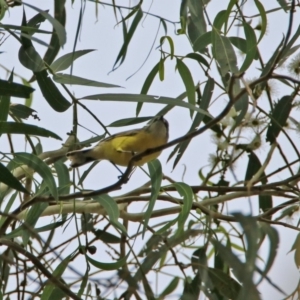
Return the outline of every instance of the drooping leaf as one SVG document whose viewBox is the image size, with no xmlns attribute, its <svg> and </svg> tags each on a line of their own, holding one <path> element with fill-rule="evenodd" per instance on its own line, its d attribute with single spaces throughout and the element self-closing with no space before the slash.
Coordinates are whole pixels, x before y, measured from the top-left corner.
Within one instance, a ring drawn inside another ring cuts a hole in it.
<svg viewBox="0 0 300 300">
<path fill-rule="evenodd" d="M 240 291 L 243 287 L 235 280 L 225 273 L 218 269 L 212 268 L 208 268 L 208 273 L 210 278 L 213 285 L 223 297 L 226 297 L 226 299 L 237 299 L 238 295 Z"/>
<path fill-rule="evenodd" d="M 206 33 L 207 29 L 206 23 L 205 21 L 206 19 L 204 15 L 204 5 L 202 1 L 194 0 L 189 0 L 187 4 L 189 9 L 189 14 L 190 14 L 188 18 L 187 27 L 188 34 L 193 45 L 197 39 L 205 33 Z"/>
<path fill-rule="evenodd" d="M 51 294 L 58 288 L 54 284 L 49 281 L 44 288 L 40 299 L 43 300 L 59 299 L 56 294 L 55 299 L 53 296 L 55 295 Z M 73 254 L 72 254 L 68 256 L 63 260 L 60 263 L 56 268 L 53 273 L 53 276 L 55 276 L 55 278 L 60 278 L 64 272 L 68 267 L 71 260 L 73 256 Z M 64 294 L 62 291 L 61 292 Z"/>
<path fill-rule="evenodd" d="M 109 217 L 110 221 L 115 227 L 119 229 L 125 234 L 127 234 L 126 231 L 126 229 L 118 220 L 120 214 L 118 206 L 113 198 L 106 194 L 104 194 L 99 196 L 93 197 L 105 210 L 106 212 Z"/>
<path fill-rule="evenodd" d="M 246 57 L 240 69 L 240 72 L 245 72 L 251 65 L 257 54 L 257 44 L 256 37 L 255 33 L 253 29 L 247 22 L 243 22 L 243 25 L 246 39 L 247 43 Z"/>
<path fill-rule="evenodd" d="M 254 0 L 254 2 L 260 14 L 261 20 L 261 24 L 260 29 L 261 33 L 259 38 L 258 40 L 258 44 L 264 36 L 266 32 L 267 26 L 267 17 L 266 12 L 263 5 L 261 4 L 260 0 Z"/>
<path fill-rule="evenodd" d="M 63 112 L 67 110 L 70 106 L 71 104 L 60 92 L 56 86 L 50 78 L 49 79 L 48 73 L 45 69 L 43 71 L 35 73 L 36 78 L 39 86 L 43 95 L 48 103 L 55 111 L 59 112 Z"/>
<path fill-rule="evenodd" d="M 221 75 L 224 76 L 229 72 L 234 74 L 238 72 L 236 55 L 232 46 L 229 39 L 226 37 L 222 35 L 217 32 L 216 31 L 213 35 L 213 51 L 214 57 L 218 63 L 220 68 Z"/>
<path fill-rule="evenodd" d="M 53 29 L 52 36 L 50 41 L 49 46 L 44 56 L 44 61 L 49 65 L 51 65 L 59 51 L 60 47 L 59 39 L 57 34 L 56 33 L 55 29 Z M 54 15 L 56 20 L 64 27 L 66 22 L 66 18 L 65 1 L 67 0 L 54 0 Z"/>
<path fill-rule="evenodd" d="M 193 192 L 190 186 L 182 182 L 175 182 L 174 185 L 179 194 L 183 197 L 183 203 L 181 211 L 178 217 L 178 229 L 177 233 L 181 235 L 184 230 L 184 226 L 187 219 L 190 213 L 192 207 L 193 201 Z"/>
<path fill-rule="evenodd" d="M 274 108 L 270 115 L 271 122 L 266 135 L 266 141 L 272 143 L 277 140 L 276 139 L 283 128 L 286 124 L 292 108 L 293 97 L 291 96 L 283 96 L 274 107 Z"/>
<path fill-rule="evenodd" d="M 128 31 L 124 37 L 124 42 L 121 48 L 113 67 L 113 69 L 115 69 L 121 65 L 125 59 L 128 47 L 131 40 L 137 28 L 137 27 L 143 16 L 143 13 L 141 9 L 138 9 L 130 27 Z M 125 24 L 125 22 L 122 22 L 122 24 Z"/>
<path fill-rule="evenodd" d="M 32 154 L 23 152 L 15 153 L 15 157 L 14 162 L 17 164 L 21 165 L 23 164 L 34 170 L 36 172 L 42 177 L 51 195 L 56 199 L 58 198 L 58 193 L 55 181 L 53 175 L 49 166 L 42 160 L 38 157 Z"/>
<path fill-rule="evenodd" d="M 48 12 L 42 10 L 37 7 L 34 6 L 27 3 L 22 3 L 25 5 L 39 12 L 43 17 L 49 21 L 55 30 L 61 47 L 62 46 L 66 43 L 66 31 L 64 27 L 58 20 L 53 18 Z"/>
<path fill-rule="evenodd" d="M 195 87 L 193 79 L 190 71 L 186 65 L 179 59 L 177 59 L 177 67 L 180 75 L 182 79 L 186 89 L 188 101 L 191 105 L 195 105 L 196 101 L 195 92 Z M 191 109 L 190 113 L 192 117 L 193 114 L 193 111 Z"/>
<path fill-rule="evenodd" d="M 145 233 L 147 229 L 148 223 L 149 221 L 155 205 L 158 194 L 159 194 L 163 175 L 162 172 L 162 167 L 160 161 L 156 159 L 149 162 L 148 161 L 148 166 L 150 175 L 151 185 L 151 194 L 149 203 L 145 213 L 144 220 L 142 236 L 144 236 Z"/>
<path fill-rule="evenodd" d="M 203 96 L 200 102 L 200 108 L 206 111 L 207 111 L 212 95 L 214 88 L 214 81 L 211 77 L 206 84 L 203 92 Z M 180 160 L 188 146 L 191 141 L 192 140 L 189 140 L 182 142 L 175 146 L 174 150 L 171 153 L 168 158 L 168 162 L 175 154 L 177 154 L 174 161 L 173 168 L 174 169 Z M 189 133 L 195 130 L 199 127 L 201 123 L 204 119 L 205 115 L 200 113 L 197 113 L 190 128 L 188 132 Z"/>
<path fill-rule="evenodd" d="M 30 207 L 30 208 L 26 216 L 25 220 L 27 224 L 34 228 L 35 225 L 43 211 L 48 207 L 48 203 L 37 203 Z M 27 230 L 26 229 L 25 225 L 22 231 L 22 241 L 25 247 L 27 246 L 31 233 Z"/>
</svg>

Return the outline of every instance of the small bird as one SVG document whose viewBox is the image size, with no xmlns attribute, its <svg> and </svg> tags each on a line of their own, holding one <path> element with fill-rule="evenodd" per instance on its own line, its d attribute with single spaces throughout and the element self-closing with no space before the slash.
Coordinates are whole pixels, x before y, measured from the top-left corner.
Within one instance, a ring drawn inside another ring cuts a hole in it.
<svg viewBox="0 0 300 300">
<path fill-rule="evenodd" d="M 169 128 L 167 120 L 162 117 L 164 116 L 159 116 L 152 119 L 147 125 L 142 128 L 121 132 L 106 138 L 101 141 L 94 147 L 90 149 L 73 151 L 67 153 L 67 157 L 71 162 L 71 167 L 75 168 L 96 160 L 107 160 L 115 165 L 128 166 L 131 157 L 148 149 L 157 147 L 167 143 Z M 155 153 L 145 156 L 141 159 L 135 162 L 134 161 L 134 166 L 140 166 L 158 157 L 161 152 L 155 152 Z"/>
</svg>

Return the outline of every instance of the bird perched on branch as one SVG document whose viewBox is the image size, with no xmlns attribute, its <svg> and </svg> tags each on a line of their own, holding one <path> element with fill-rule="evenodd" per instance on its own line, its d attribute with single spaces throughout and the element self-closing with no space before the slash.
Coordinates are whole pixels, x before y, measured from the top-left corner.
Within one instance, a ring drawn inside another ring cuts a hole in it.
<svg viewBox="0 0 300 300">
<path fill-rule="evenodd" d="M 144 128 L 129 130 L 115 134 L 102 140 L 94 147 L 90 149 L 72 151 L 67 153 L 67 157 L 71 162 L 71 167 L 75 168 L 96 160 L 107 160 L 116 165 L 127 166 L 132 156 L 143 152 L 148 149 L 158 147 L 168 142 L 168 122 L 161 116 L 153 118 Z M 156 152 L 143 157 L 139 160 L 134 162 L 134 166 L 140 166 L 158 157 L 161 152 Z"/>
</svg>

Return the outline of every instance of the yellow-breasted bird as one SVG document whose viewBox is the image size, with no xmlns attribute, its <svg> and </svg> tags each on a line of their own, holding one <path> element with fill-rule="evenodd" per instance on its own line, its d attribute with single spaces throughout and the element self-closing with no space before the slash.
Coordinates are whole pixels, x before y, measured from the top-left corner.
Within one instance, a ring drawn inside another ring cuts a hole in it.
<svg viewBox="0 0 300 300">
<path fill-rule="evenodd" d="M 96 160 L 107 160 L 116 165 L 127 166 L 132 156 L 145 151 L 145 150 L 165 144 L 168 140 L 168 122 L 161 115 L 152 119 L 147 125 L 142 128 L 121 132 L 113 135 L 102 140 L 94 147 L 90 149 L 73 151 L 67 153 L 67 157 L 71 162 L 71 167 L 75 168 Z M 158 157 L 161 152 L 155 152 L 155 153 L 145 156 L 140 160 L 134 163 L 135 166 L 140 166 Z"/>
</svg>

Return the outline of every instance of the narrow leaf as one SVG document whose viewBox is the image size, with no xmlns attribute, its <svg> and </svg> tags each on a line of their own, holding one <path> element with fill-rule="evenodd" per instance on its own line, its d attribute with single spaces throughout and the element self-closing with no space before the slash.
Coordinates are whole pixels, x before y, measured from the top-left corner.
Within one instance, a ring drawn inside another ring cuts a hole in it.
<svg viewBox="0 0 300 300">
<path fill-rule="evenodd" d="M 50 167 L 42 160 L 36 156 L 32 154 L 23 152 L 25 153 L 16 153 L 15 160 L 16 163 L 22 165 L 22 164 L 26 165 L 30 168 L 37 172 L 43 179 L 48 188 L 51 195 L 56 199 L 58 198 L 58 194 L 55 181 L 52 174 Z"/>
<path fill-rule="evenodd" d="M 181 182 L 176 182 L 178 183 L 174 183 L 174 185 L 179 194 L 183 197 L 183 203 L 181 211 L 178 217 L 178 229 L 177 234 L 181 234 L 184 230 L 184 225 L 190 213 L 192 207 L 193 201 L 193 192 L 191 188 L 191 187 L 186 184 Z"/>
<path fill-rule="evenodd" d="M 186 89 L 188 101 L 191 105 L 195 105 L 196 101 L 195 94 L 195 87 L 193 79 L 190 71 L 186 65 L 179 59 L 177 59 L 177 67 L 180 75 L 182 79 Z M 191 117 L 193 113 L 193 112 L 191 109 Z"/>
<path fill-rule="evenodd" d="M 29 194 L 29 193 L 23 186 L 16 177 L 14 177 L 10 171 L 0 162 L 0 182 L 4 183 L 5 184 L 11 188 L 24 193 Z"/>
<path fill-rule="evenodd" d="M 85 99 L 90 100 L 113 101 L 136 102 L 148 103 L 165 104 L 169 104 L 173 106 L 182 107 L 195 111 L 199 112 L 210 117 L 212 116 L 206 111 L 198 107 L 182 101 L 178 101 L 180 100 L 176 98 L 154 96 L 154 95 L 129 94 L 122 94 L 113 93 L 109 94 L 98 94 L 86 96 L 80 99 L 84 100 Z"/>
<path fill-rule="evenodd" d="M 51 137 L 60 140 L 62 139 L 59 136 L 52 132 L 40 127 L 32 125 L 22 123 L 10 122 L 0 122 L 0 134 L 2 133 L 17 134 L 24 134 L 41 136 L 46 137 Z"/>
<path fill-rule="evenodd" d="M 22 3 L 25 5 L 39 12 L 43 17 L 49 21 L 55 30 L 61 47 L 62 46 L 66 43 L 66 31 L 62 24 L 57 20 L 55 19 L 49 14 L 45 11 L 42 10 L 37 7 L 34 6 L 27 3 Z"/>
<path fill-rule="evenodd" d="M 151 185 L 151 194 L 149 203 L 147 209 L 145 213 L 143 231 L 142 236 L 144 237 L 145 232 L 146 232 L 149 220 L 153 211 L 158 194 L 159 194 L 162 180 L 162 169 L 160 161 L 156 159 L 149 162 L 148 161 L 148 166 L 150 175 Z"/>
<path fill-rule="evenodd" d="M 121 268 L 122 266 L 126 264 L 127 256 L 124 257 L 117 261 L 113 263 L 105 263 L 97 261 L 93 259 L 87 255 L 86 257 L 88 261 L 89 262 L 94 266 L 102 270 L 108 271 L 117 270 Z"/>
<path fill-rule="evenodd" d="M 129 30 L 124 39 L 124 42 L 121 48 L 113 67 L 113 69 L 116 69 L 117 64 L 119 63 L 118 67 L 119 66 L 122 64 L 126 56 L 127 50 L 127 49 L 135 31 L 137 28 L 137 27 L 143 16 L 143 13 L 141 9 L 138 9 L 138 10 L 134 18 Z M 122 23 L 125 24 L 125 22 Z"/>
<path fill-rule="evenodd" d="M 47 70 L 43 70 L 43 71 L 35 73 L 36 78 L 39 86 L 43 95 L 48 103 L 55 111 L 59 112 L 63 112 L 67 110 L 70 107 L 71 103 L 67 100 L 65 98 L 60 92 L 56 86 L 53 82 L 48 76 Z"/>
<path fill-rule="evenodd" d="M 80 77 L 74 75 L 58 73 L 53 76 L 53 80 L 58 83 L 63 84 L 78 85 L 91 86 L 105 88 L 110 88 L 119 87 L 121 86 L 105 83 L 88 79 Z"/>
<path fill-rule="evenodd" d="M 275 106 L 270 116 L 271 122 L 266 135 L 266 141 L 271 143 L 272 144 L 276 139 L 283 128 L 286 124 L 292 108 L 292 104 L 293 98 L 292 96 L 283 96 L 278 102 Z"/>
<path fill-rule="evenodd" d="M 93 198 L 105 209 L 105 210 L 107 214 L 109 217 L 110 221 L 115 227 L 119 229 L 125 234 L 127 234 L 126 231 L 125 227 L 120 223 L 119 223 L 118 219 L 120 214 L 118 206 L 113 198 L 106 194 L 104 194 Z"/>
<path fill-rule="evenodd" d="M 89 49 L 85 50 L 81 50 L 72 52 L 64 55 L 54 61 L 50 66 L 50 67 L 54 73 L 64 70 L 72 66 L 73 62 L 80 57 L 89 53 L 93 51 L 95 51 L 95 49 Z"/>
<path fill-rule="evenodd" d="M 35 90 L 34 89 L 30 87 L 16 83 L 3 80 L 0 80 L 0 95 L 5 96 L 9 96 L 23 98 L 29 98 L 31 93 Z"/>
</svg>

